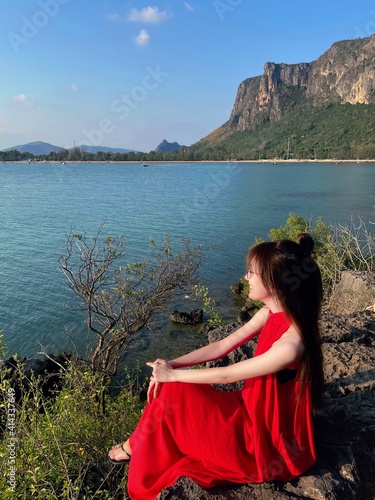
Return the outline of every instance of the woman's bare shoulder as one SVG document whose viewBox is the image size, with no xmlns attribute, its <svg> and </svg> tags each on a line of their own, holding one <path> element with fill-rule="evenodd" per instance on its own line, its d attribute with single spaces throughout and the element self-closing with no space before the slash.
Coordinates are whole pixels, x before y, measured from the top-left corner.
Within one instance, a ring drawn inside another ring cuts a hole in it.
<svg viewBox="0 0 375 500">
<path fill-rule="evenodd" d="M 296 328 L 292 324 L 285 333 L 281 336 L 277 342 L 280 344 L 288 345 L 294 352 L 294 361 L 289 368 L 293 368 L 298 367 L 303 355 L 305 348 L 302 338 L 300 334 Z"/>
<path fill-rule="evenodd" d="M 303 341 L 301 335 L 294 325 L 292 323 L 287 330 L 282 334 L 279 340 L 283 340 L 294 343 L 297 345 L 303 345 Z"/>
<path fill-rule="evenodd" d="M 262 308 L 258 310 L 254 317 L 256 316 L 260 318 L 258 319 L 264 320 L 265 323 L 269 317 L 270 313 L 270 311 L 269 307 L 265 306 L 262 307 Z"/>
</svg>

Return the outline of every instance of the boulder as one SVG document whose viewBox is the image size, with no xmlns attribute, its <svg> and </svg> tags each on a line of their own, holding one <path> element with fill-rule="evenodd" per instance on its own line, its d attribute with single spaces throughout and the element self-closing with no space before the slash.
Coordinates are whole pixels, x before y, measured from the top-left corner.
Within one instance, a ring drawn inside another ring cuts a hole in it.
<svg viewBox="0 0 375 500">
<path fill-rule="evenodd" d="M 343 271 L 340 282 L 335 286 L 329 302 L 329 309 L 335 314 L 350 314 L 354 312 L 371 308 L 375 311 L 375 275 L 370 273 L 355 271 Z"/>
<path fill-rule="evenodd" d="M 375 312 L 368 310 L 340 316 L 330 313 L 324 314 L 321 321 L 323 345 L 325 380 L 324 401 L 322 409 L 315 417 L 316 443 L 318 458 L 316 464 L 303 475 L 290 482 L 277 482 L 258 484 L 223 486 L 205 490 L 188 478 L 181 478 L 172 486 L 162 491 L 157 500 L 187 499 L 214 500 L 244 500 L 257 499 L 266 500 L 307 499 L 322 500 L 326 499 L 345 500 L 351 499 L 364 500 L 374 500 L 375 494 Z M 252 341 L 232 353 L 226 359 L 209 364 L 214 365 L 236 362 L 251 355 L 257 342 Z M 209 332 L 210 342 L 226 336 L 241 324 L 232 324 Z M 240 385 L 235 383 L 232 387 L 225 386 L 217 388 L 228 390 L 237 389 Z"/>
<path fill-rule="evenodd" d="M 41 358 L 24 358 L 20 359 L 13 357 L 6 359 L 0 365 L 0 370 L 5 378 L 10 379 L 12 388 L 15 390 L 15 399 L 18 404 L 21 400 L 22 396 L 32 388 L 35 382 L 41 387 L 44 398 L 52 398 L 61 387 L 61 375 L 67 365 L 70 355 L 65 354 L 61 354 L 57 356 L 51 355 L 45 355 Z"/>
<path fill-rule="evenodd" d="M 244 289 L 244 283 L 241 281 L 231 285 L 230 290 L 231 288 L 232 293 L 238 296 L 243 297 Z M 245 296 L 244 298 L 246 298 Z"/>
<path fill-rule="evenodd" d="M 170 315 L 170 320 L 176 323 L 180 323 L 184 324 L 195 325 L 203 322 L 203 310 L 201 309 L 195 309 L 189 313 L 177 311 L 177 310 L 173 311 Z"/>
</svg>

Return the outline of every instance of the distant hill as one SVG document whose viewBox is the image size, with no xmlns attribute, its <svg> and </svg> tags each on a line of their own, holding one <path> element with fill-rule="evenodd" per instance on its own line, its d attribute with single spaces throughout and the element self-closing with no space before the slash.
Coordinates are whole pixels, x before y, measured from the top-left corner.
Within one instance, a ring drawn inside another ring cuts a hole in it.
<svg viewBox="0 0 375 500">
<path fill-rule="evenodd" d="M 47 155 L 51 152 L 59 152 L 62 148 L 45 142 L 39 141 L 35 142 L 27 143 L 28 144 L 14 146 L 3 150 L 4 151 L 18 150 L 21 153 L 30 153 L 34 155 Z"/>
<path fill-rule="evenodd" d="M 119 148 L 114 148 L 102 146 L 81 145 L 77 146 L 82 150 L 89 153 L 96 153 L 100 151 L 103 152 L 120 153 L 122 153 L 137 152 L 134 150 Z"/>
<path fill-rule="evenodd" d="M 176 141 L 171 143 L 166 140 L 163 140 L 157 147 L 155 150 L 156 153 L 164 153 L 169 152 L 180 151 L 184 146 L 179 145 Z"/>
<path fill-rule="evenodd" d="M 239 86 L 231 114 L 227 122 L 189 148 L 192 155 L 218 159 L 223 158 L 265 159 L 278 157 L 285 158 L 375 158 L 375 35 L 366 38 L 338 41 L 314 62 L 290 64 L 266 62 L 263 75 L 247 78 Z"/>
<path fill-rule="evenodd" d="M 67 149 L 44 142 L 40 141 L 35 141 L 37 142 L 33 142 L 21 145 L 14 146 L 3 150 L 4 151 L 18 150 L 21 153 L 28 153 L 32 154 L 36 156 L 41 155 L 47 155 L 53 152 L 57 152 L 63 149 Z M 105 152 L 119 153 L 123 153 L 134 152 L 134 150 L 125 149 L 121 148 L 113 148 L 102 146 L 80 145 L 79 148 L 84 151 L 90 153 L 96 153 L 100 151 Z"/>
</svg>

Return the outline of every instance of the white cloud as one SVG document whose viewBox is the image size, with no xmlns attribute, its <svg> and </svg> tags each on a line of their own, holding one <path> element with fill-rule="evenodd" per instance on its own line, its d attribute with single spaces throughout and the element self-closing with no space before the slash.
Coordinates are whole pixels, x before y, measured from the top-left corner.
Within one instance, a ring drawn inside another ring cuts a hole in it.
<svg viewBox="0 0 375 500">
<path fill-rule="evenodd" d="M 130 22 L 140 22 L 154 24 L 159 24 L 169 19 L 172 15 L 165 11 L 160 11 L 158 7 L 153 7 L 149 6 L 139 10 L 135 8 L 131 9 L 130 13 L 128 14 L 127 19 Z"/>
<path fill-rule="evenodd" d="M 135 43 L 140 46 L 144 46 L 148 44 L 150 39 L 150 35 L 149 34 L 145 29 L 141 29 L 141 30 L 137 36 L 135 38 Z"/>
<path fill-rule="evenodd" d="M 74 92 L 78 92 L 78 90 L 79 90 L 77 85 L 73 83 L 73 84 L 70 85 L 71 90 Z"/>
<path fill-rule="evenodd" d="M 191 12 L 194 12 L 195 10 L 193 6 L 187 2 L 185 2 L 184 5 L 187 10 Z"/>
<path fill-rule="evenodd" d="M 32 106 L 34 104 L 32 100 L 28 98 L 27 97 L 25 94 L 21 94 L 14 97 L 13 98 L 14 101 L 18 103 L 24 104 L 28 106 Z"/>
</svg>

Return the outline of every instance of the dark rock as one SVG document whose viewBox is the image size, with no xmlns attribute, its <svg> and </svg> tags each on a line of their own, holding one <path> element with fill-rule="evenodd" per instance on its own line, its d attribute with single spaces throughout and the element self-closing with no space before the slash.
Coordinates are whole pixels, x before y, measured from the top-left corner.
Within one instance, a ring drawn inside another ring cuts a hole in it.
<svg viewBox="0 0 375 500">
<path fill-rule="evenodd" d="M 251 319 L 252 316 L 250 312 L 245 308 L 241 308 L 237 318 L 239 323 L 241 323 L 243 324 L 247 322 Z"/>
<path fill-rule="evenodd" d="M 67 365 L 68 356 L 64 354 L 57 356 L 45 356 L 42 358 L 19 359 L 12 357 L 6 360 L 1 364 L 0 369 L 4 377 L 11 380 L 11 385 L 15 392 L 15 396 L 16 402 L 20 402 L 22 397 L 25 392 L 29 391 L 33 383 L 37 383 L 41 387 L 43 396 L 50 399 L 61 387 L 61 374 Z"/>
<path fill-rule="evenodd" d="M 170 320 L 176 323 L 179 323 L 193 325 L 197 324 L 202 323 L 203 319 L 203 310 L 201 309 L 198 309 L 194 310 L 189 313 L 177 311 L 176 310 L 172 312 L 170 316 Z"/>
<path fill-rule="evenodd" d="M 242 294 L 244 290 L 244 284 L 241 282 L 240 282 L 233 284 L 230 288 L 231 290 L 235 295 L 242 296 Z"/>
</svg>

